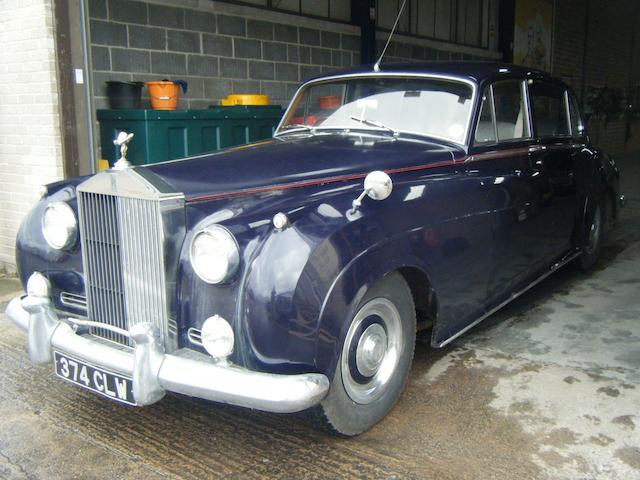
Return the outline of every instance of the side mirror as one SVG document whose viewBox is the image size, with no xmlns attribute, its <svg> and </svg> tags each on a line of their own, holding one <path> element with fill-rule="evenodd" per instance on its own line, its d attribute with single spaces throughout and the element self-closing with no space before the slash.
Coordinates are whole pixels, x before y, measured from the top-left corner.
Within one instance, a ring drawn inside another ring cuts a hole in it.
<svg viewBox="0 0 640 480">
<path fill-rule="evenodd" d="M 393 183 L 388 174 L 382 171 L 371 171 L 366 177 L 364 183 L 364 191 L 360 194 L 358 198 L 353 201 L 351 210 L 348 213 L 354 214 L 360 207 L 365 196 L 378 201 L 384 200 L 389 197 L 393 189 Z"/>
<path fill-rule="evenodd" d="M 384 200 L 389 197 L 393 189 L 393 183 L 389 175 L 382 171 L 371 171 L 366 177 L 364 183 L 364 188 L 367 195 L 374 200 Z"/>
</svg>

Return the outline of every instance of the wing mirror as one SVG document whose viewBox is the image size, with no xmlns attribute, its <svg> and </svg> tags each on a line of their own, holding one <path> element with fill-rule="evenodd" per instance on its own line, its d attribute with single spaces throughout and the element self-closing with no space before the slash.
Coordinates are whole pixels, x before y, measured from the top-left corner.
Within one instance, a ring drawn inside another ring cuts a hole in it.
<svg viewBox="0 0 640 480">
<path fill-rule="evenodd" d="M 364 191 L 353 201 L 351 209 L 349 213 L 354 214 L 360 207 L 365 196 L 378 201 L 384 200 L 389 197 L 393 189 L 393 183 L 388 174 L 382 171 L 371 171 L 366 177 L 364 183 Z"/>
</svg>

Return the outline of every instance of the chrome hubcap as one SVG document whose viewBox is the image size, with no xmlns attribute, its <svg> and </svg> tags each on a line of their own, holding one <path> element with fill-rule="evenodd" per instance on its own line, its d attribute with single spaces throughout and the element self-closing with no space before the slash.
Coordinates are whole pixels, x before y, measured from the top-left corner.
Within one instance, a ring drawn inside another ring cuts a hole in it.
<svg viewBox="0 0 640 480">
<path fill-rule="evenodd" d="M 369 301 L 358 311 L 348 331 L 343 347 L 340 365 L 344 387 L 346 392 L 353 401 L 360 404 L 369 404 L 384 394 L 392 378 L 401 357 L 404 346 L 402 338 L 402 325 L 399 312 L 393 303 L 387 299 L 379 297 Z"/>
<path fill-rule="evenodd" d="M 359 340 L 356 352 L 356 365 L 359 372 L 365 377 L 369 377 L 375 374 L 383 360 L 387 349 L 387 336 L 383 327 L 379 323 L 374 323 L 365 330 Z"/>
</svg>

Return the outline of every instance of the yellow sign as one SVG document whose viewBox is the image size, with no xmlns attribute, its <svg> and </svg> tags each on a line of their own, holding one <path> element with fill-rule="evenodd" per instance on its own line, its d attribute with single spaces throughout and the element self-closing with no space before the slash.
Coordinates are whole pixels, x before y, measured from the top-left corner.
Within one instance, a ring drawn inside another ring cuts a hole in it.
<svg viewBox="0 0 640 480">
<path fill-rule="evenodd" d="M 514 63 L 544 70 L 549 71 L 551 67 L 551 59 L 553 16 L 553 0 L 516 0 L 514 42 Z"/>
</svg>

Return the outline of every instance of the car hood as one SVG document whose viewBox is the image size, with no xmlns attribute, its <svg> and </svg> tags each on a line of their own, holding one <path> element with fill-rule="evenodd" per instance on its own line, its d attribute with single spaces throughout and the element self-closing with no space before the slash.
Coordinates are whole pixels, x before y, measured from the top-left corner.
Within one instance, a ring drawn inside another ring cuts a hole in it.
<svg viewBox="0 0 640 480">
<path fill-rule="evenodd" d="M 389 136 L 334 134 L 297 135 L 291 134 L 286 136 L 187 159 L 145 166 L 178 191 L 183 192 L 187 201 L 202 201 L 326 183 L 360 179 L 372 170 L 384 170 L 390 173 L 409 170 L 413 167 L 450 163 L 465 153 L 461 149 L 448 145 L 414 139 L 394 139 Z"/>
</svg>

